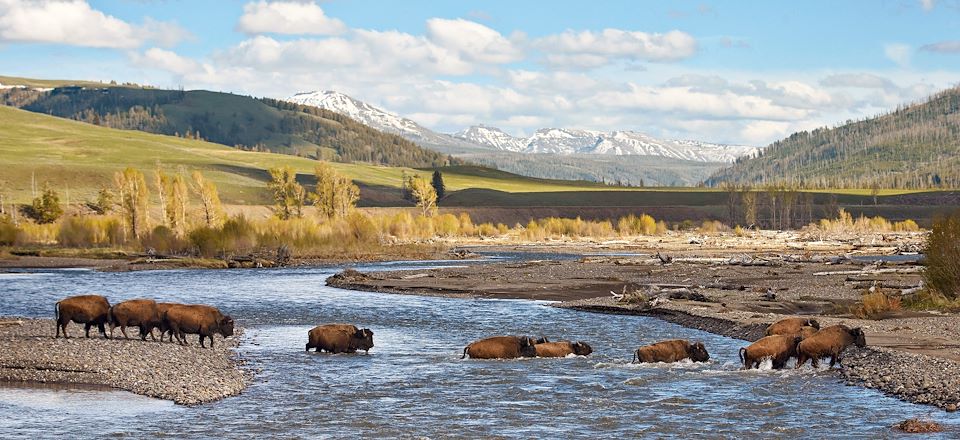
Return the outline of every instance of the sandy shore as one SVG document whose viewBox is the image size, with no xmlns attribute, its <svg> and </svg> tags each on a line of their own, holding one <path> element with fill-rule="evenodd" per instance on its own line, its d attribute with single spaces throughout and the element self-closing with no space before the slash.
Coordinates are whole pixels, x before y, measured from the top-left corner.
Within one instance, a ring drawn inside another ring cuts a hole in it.
<svg viewBox="0 0 960 440">
<path fill-rule="evenodd" d="M 849 310 L 872 285 L 891 290 L 908 289 L 921 283 L 919 268 L 911 265 L 873 265 L 836 257 L 837 253 L 796 256 L 782 250 L 778 253 L 730 254 L 715 250 L 676 257 L 670 265 L 649 256 L 593 256 L 571 261 L 550 260 L 492 264 L 430 270 L 362 273 L 350 271 L 329 278 L 328 285 L 366 291 L 465 298 L 505 298 L 561 301 L 556 306 L 592 312 L 632 314 L 653 316 L 682 325 L 749 341 L 758 339 L 769 324 L 787 316 L 814 316 L 825 326 L 841 323 L 866 330 L 868 348 L 850 350 L 840 373 L 850 383 L 875 388 L 908 401 L 932 405 L 954 411 L 960 399 L 960 315 L 902 311 L 878 320 L 855 319 Z M 665 298 L 654 306 L 622 304 L 611 295 L 636 291 Z M 671 299 L 668 293 L 676 290 L 681 296 Z"/>
<path fill-rule="evenodd" d="M 104 339 L 100 337 L 83 338 L 83 327 L 72 323 L 67 327 L 73 337 L 54 339 L 55 329 L 53 319 L 0 318 L 5 323 L 20 321 L 21 324 L 0 324 L 0 381 L 96 385 L 117 388 L 147 396 L 169 400 L 185 405 L 195 405 L 217 400 L 240 393 L 252 381 L 252 374 L 242 368 L 243 362 L 234 351 L 243 330 L 238 328 L 234 337 L 225 340 L 217 335 L 215 348 L 200 348 L 195 337 L 191 337 L 189 347 L 167 342 L 140 341 L 136 329 L 128 329 L 132 339 Z M 93 327 L 91 337 L 97 331 Z"/>
</svg>

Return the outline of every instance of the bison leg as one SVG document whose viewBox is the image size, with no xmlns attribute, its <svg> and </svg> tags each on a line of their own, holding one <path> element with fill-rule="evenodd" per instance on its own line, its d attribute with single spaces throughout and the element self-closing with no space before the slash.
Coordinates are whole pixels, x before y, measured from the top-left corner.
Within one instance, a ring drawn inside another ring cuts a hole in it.
<svg viewBox="0 0 960 440">
<path fill-rule="evenodd" d="M 205 336 L 202 334 L 200 334 L 199 337 L 199 342 L 202 348 L 205 348 L 204 343 Z"/>
<path fill-rule="evenodd" d="M 92 324 L 90 323 L 86 323 L 85 326 L 85 334 L 86 338 L 89 338 L 89 331 L 92 326 Z"/>
<path fill-rule="evenodd" d="M 105 338 L 107 338 L 107 336 L 105 328 L 105 324 L 101 322 L 101 323 L 98 324 L 98 330 L 101 335 Z"/>
<path fill-rule="evenodd" d="M 125 339 L 129 339 L 128 335 L 125 329 L 126 327 L 123 325 L 120 326 L 121 332 Z"/>
<path fill-rule="evenodd" d="M 833 368 L 835 365 L 838 359 L 838 357 L 836 354 L 832 354 L 830 358 L 830 362 L 829 364 L 830 368 Z"/>
<path fill-rule="evenodd" d="M 812 367 L 815 369 L 819 368 L 819 357 L 815 356 L 814 355 L 811 359 Z"/>
</svg>

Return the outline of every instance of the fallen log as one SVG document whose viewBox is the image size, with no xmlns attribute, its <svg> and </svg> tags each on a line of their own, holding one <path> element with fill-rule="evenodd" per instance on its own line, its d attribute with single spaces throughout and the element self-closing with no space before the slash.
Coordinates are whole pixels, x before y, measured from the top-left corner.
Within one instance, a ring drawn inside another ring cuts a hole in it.
<svg viewBox="0 0 960 440">
<path fill-rule="evenodd" d="M 869 275 L 890 273 L 907 274 L 919 273 L 922 272 L 922 267 L 916 266 L 909 266 L 911 267 L 897 268 L 887 268 L 868 270 L 856 270 L 836 271 L 816 272 L 812 274 L 815 276 L 842 275 Z"/>
</svg>

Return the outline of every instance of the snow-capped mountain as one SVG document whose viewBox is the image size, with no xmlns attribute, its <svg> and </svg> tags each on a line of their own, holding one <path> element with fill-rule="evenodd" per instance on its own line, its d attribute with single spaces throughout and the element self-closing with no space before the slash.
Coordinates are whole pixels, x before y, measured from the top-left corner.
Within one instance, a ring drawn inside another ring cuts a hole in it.
<svg viewBox="0 0 960 440">
<path fill-rule="evenodd" d="M 529 153 L 584 154 L 634 155 L 658 156 L 703 162 L 732 162 L 738 157 L 754 154 L 760 149 L 752 146 L 718 144 L 689 140 L 667 140 L 657 139 L 642 133 L 627 131 L 600 132 L 587 130 L 552 128 L 541 129 L 527 139 L 514 137 L 494 127 L 482 126 L 475 126 L 455 134 L 455 137 L 501 150 Z"/>
<path fill-rule="evenodd" d="M 639 132 L 627 131 L 603 132 L 577 129 L 547 128 L 541 129 L 528 138 L 515 137 L 497 128 L 483 125 L 473 126 L 452 135 L 432 131 L 411 120 L 335 91 L 315 91 L 296 94 L 285 100 L 298 104 L 314 106 L 343 114 L 369 126 L 385 132 L 399 135 L 422 146 L 449 154 L 478 153 L 496 151 L 527 153 L 619 155 L 656 156 L 702 162 L 732 162 L 738 157 L 757 153 L 759 148 L 750 146 L 717 144 L 697 141 L 657 139 Z"/>
<path fill-rule="evenodd" d="M 435 132 L 424 127 L 411 120 L 355 99 L 345 94 L 334 91 L 314 91 L 298 93 L 286 99 L 286 101 L 304 105 L 314 106 L 345 115 L 364 124 L 384 132 L 398 135 L 418 144 L 446 153 L 453 153 L 467 150 L 488 149 L 489 147 L 465 142 L 446 134 Z"/>
</svg>

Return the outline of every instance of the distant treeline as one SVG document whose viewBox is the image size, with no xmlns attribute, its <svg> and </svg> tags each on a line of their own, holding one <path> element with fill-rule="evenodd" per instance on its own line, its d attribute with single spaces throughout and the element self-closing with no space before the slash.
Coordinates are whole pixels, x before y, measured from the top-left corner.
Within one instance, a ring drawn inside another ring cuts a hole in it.
<svg viewBox="0 0 960 440">
<path fill-rule="evenodd" d="M 783 185 L 805 188 L 960 188 L 960 88 L 952 88 L 932 96 L 924 102 L 898 108 L 890 113 L 858 121 L 849 121 L 842 126 L 798 132 L 783 140 L 771 144 L 758 157 L 738 160 L 735 164 L 714 174 L 707 183 L 714 186 L 724 182 L 755 185 Z"/>
<path fill-rule="evenodd" d="M 0 103 L 32 111 L 114 128 L 137 130 L 160 134 L 195 138 L 248 150 L 269 151 L 340 162 L 358 161 L 384 165 L 426 168 L 462 164 L 461 160 L 423 148 L 396 135 L 381 132 L 334 112 L 265 98 L 259 99 L 250 97 L 216 92 L 120 88 L 58 88 L 51 91 L 27 89 L 0 90 Z"/>
</svg>

